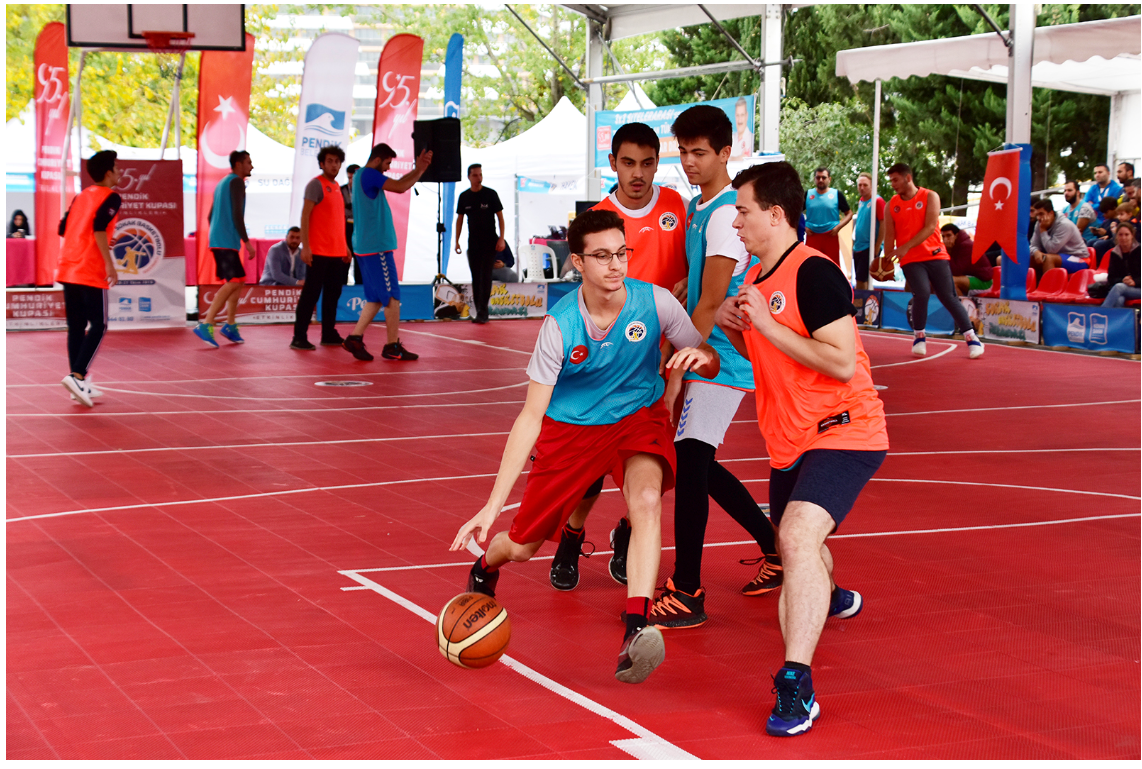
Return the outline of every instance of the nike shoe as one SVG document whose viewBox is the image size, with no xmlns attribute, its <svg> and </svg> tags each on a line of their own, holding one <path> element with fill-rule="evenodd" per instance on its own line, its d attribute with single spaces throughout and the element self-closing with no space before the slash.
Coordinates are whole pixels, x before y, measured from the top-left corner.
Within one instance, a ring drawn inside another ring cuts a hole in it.
<svg viewBox="0 0 1142 769">
<path fill-rule="evenodd" d="M 244 344 L 245 340 L 241 337 L 236 324 L 224 324 L 220 330 L 221 335 L 233 343 L 238 344 Z"/>
<path fill-rule="evenodd" d="M 293 339 L 289 345 L 291 349 L 305 351 L 313 351 L 317 349 L 314 345 L 310 343 L 305 339 Z"/>
<path fill-rule="evenodd" d="M 342 346 L 345 340 L 339 333 L 335 332 L 332 335 L 327 337 L 323 335 L 320 343 L 323 346 Z"/>
<path fill-rule="evenodd" d="M 92 399 L 103 396 L 103 392 L 95 387 L 89 374 L 85 380 L 76 380 L 81 382 L 81 384 L 86 387 L 89 397 Z M 78 402 L 80 401 L 74 394 L 70 394 L 71 400 Z"/>
<path fill-rule="evenodd" d="M 838 585 L 832 592 L 828 617 L 849 618 L 859 614 L 863 606 L 863 601 L 861 596 L 858 592 L 841 589 Z"/>
<path fill-rule="evenodd" d="M 629 545 L 632 530 L 629 520 L 624 516 L 610 533 L 610 541 L 613 552 L 608 565 L 609 573 L 616 582 L 623 585 L 627 585 L 627 575 L 626 568 Z"/>
<path fill-rule="evenodd" d="M 397 342 L 385 345 L 382 351 L 382 358 L 391 360 L 414 361 L 418 359 L 418 355 L 410 352 L 405 349 L 399 340 Z"/>
<path fill-rule="evenodd" d="M 354 356 L 357 360 L 366 361 L 370 361 L 374 360 L 374 356 L 366 350 L 363 340 L 363 336 L 357 335 L 351 335 L 343 341 L 342 346 Z"/>
<path fill-rule="evenodd" d="M 743 559 L 738 562 L 744 565 L 752 565 L 760 563 L 758 573 L 752 581 L 742 588 L 742 594 L 748 596 L 761 595 L 776 589 L 783 584 L 783 568 L 779 558 L 773 562 L 763 555 L 753 559 Z"/>
<path fill-rule="evenodd" d="M 480 565 L 481 559 L 478 558 L 471 569 L 469 575 L 467 586 L 467 592 L 484 594 L 491 597 L 495 597 L 495 591 L 499 576 L 499 571 L 491 572 L 485 571 Z"/>
<path fill-rule="evenodd" d="M 977 338 L 971 340 L 967 340 L 967 346 L 969 354 L 969 359 L 976 359 L 980 357 L 984 354 L 984 344 Z"/>
<path fill-rule="evenodd" d="M 69 392 L 73 398 L 83 406 L 90 408 L 94 405 L 89 390 L 82 380 L 81 380 L 70 374 L 61 379 L 61 383 Z"/>
<path fill-rule="evenodd" d="M 926 338 L 914 338 L 912 349 L 912 354 L 917 357 L 922 357 L 926 356 Z"/>
<path fill-rule="evenodd" d="M 816 700 L 810 674 L 805 672 L 782 667 L 773 679 L 774 685 L 772 692 L 776 694 L 776 703 L 767 721 L 766 730 L 768 735 L 784 737 L 794 736 L 808 731 L 820 714 L 820 707 Z"/>
<path fill-rule="evenodd" d="M 615 677 L 619 682 L 635 684 L 643 682 L 665 659 L 665 648 L 663 636 L 657 628 L 647 625 L 627 635 L 621 647 Z"/>
<path fill-rule="evenodd" d="M 214 337 L 212 326 L 199 322 L 193 330 L 196 336 L 212 347 L 216 348 L 220 347 Z"/>
<path fill-rule="evenodd" d="M 585 543 L 585 531 L 580 531 L 577 536 L 572 534 L 564 527 L 562 531 L 560 541 L 550 571 L 550 582 L 555 589 L 562 591 L 570 591 L 577 586 L 580 576 L 578 566 L 578 559 L 580 555 L 589 558 L 594 551 L 593 544 L 591 553 L 583 552 L 582 548 Z"/>
<path fill-rule="evenodd" d="M 648 623 L 659 629 L 697 627 L 709 621 L 704 609 L 705 590 L 700 587 L 694 596 L 677 590 L 674 585 L 672 578 L 668 578 L 660 596 L 654 603 L 648 616 Z"/>
</svg>

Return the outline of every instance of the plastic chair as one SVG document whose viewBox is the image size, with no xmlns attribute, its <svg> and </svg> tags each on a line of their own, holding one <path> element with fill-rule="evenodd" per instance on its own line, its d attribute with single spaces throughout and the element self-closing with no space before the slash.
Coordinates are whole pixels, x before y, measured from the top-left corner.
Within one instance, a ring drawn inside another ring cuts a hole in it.
<svg viewBox="0 0 1142 769">
<path fill-rule="evenodd" d="M 1108 273 L 1111 256 L 1111 251 L 1105 251 L 1103 254 L 1098 266 L 1094 268 L 1095 272 L 1104 273 Z M 1093 249 L 1091 249 L 1092 253 Z"/>
<path fill-rule="evenodd" d="M 1028 292 L 1028 299 L 1032 301 L 1044 301 L 1054 297 L 1065 290 L 1069 278 L 1066 270 L 1062 267 L 1050 269 L 1045 273 L 1036 290 Z"/>
<path fill-rule="evenodd" d="M 1053 297 L 1048 298 L 1048 301 L 1076 304 L 1101 304 L 1102 300 L 1090 297 L 1087 290 L 1089 286 L 1095 282 L 1095 271 L 1087 269 L 1072 274 L 1064 291 Z"/>
<path fill-rule="evenodd" d="M 997 298 L 1000 296 L 1001 276 L 1001 266 L 998 265 L 992 269 L 992 287 L 989 289 L 976 294 L 975 296 L 983 298 Z"/>
<path fill-rule="evenodd" d="M 524 271 L 523 283 L 537 283 L 556 282 L 558 278 L 545 278 L 544 273 L 544 256 L 550 258 L 554 270 L 557 265 L 557 258 L 555 252 L 549 247 L 529 243 L 521 246 L 521 257 L 520 262 Z"/>
<path fill-rule="evenodd" d="M 1036 290 L 1037 278 L 1036 271 L 1032 268 L 1028 268 L 1026 283 L 1026 293 L 1029 295 Z"/>
<path fill-rule="evenodd" d="M 1097 266 L 1098 260 L 1096 253 L 1093 247 L 1088 247 L 1088 262 L 1090 269 L 1094 270 Z"/>
</svg>

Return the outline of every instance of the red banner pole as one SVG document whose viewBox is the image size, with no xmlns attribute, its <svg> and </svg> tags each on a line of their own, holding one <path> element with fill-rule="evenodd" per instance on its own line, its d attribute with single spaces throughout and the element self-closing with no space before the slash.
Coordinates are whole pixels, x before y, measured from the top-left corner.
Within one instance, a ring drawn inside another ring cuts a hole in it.
<svg viewBox="0 0 1142 769">
<path fill-rule="evenodd" d="M 62 214 L 61 207 L 70 201 L 73 195 L 62 196 L 66 176 L 66 160 L 64 154 L 69 118 L 69 96 L 68 59 L 65 26 L 58 21 L 46 24 L 37 38 L 34 54 L 34 87 L 36 136 L 35 197 L 35 284 L 41 286 L 53 285 L 60 247 L 58 227 Z"/>
</svg>

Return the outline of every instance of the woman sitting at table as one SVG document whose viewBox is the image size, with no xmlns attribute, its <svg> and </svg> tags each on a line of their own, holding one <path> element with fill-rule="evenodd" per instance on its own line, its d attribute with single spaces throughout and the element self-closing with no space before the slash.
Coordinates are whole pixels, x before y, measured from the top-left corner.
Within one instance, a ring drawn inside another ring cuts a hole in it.
<svg viewBox="0 0 1142 769">
<path fill-rule="evenodd" d="M 30 225 L 26 216 L 22 210 L 15 210 L 8 227 L 7 238 L 27 238 L 31 237 Z"/>
</svg>

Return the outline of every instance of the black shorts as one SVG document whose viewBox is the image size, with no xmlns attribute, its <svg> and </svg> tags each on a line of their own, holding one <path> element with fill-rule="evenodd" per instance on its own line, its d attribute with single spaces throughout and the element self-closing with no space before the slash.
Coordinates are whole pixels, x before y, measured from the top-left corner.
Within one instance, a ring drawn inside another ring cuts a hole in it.
<svg viewBox="0 0 1142 769">
<path fill-rule="evenodd" d="M 240 252 L 233 249 L 211 248 L 215 261 L 217 278 L 225 282 L 236 279 L 244 280 L 247 276 L 243 267 Z"/>
<path fill-rule="evenodd" d="M 863 282 L 867 283 L 869 279 L 870 257 L 869 257 L 871 248 L 853 252 L 853 266 L 855 279 L 859 282 Z"/>
<path fill-rule="evenodd" d="M 871 451 L 828 449 L 814 449 L 805 452 L 791 468 L 780 470 L 772 468 L 769 491 L 771 519 L 774 525 L 778 525 L 788 503 L 792 501 L 808 502 L 820 506 L 828 512 L 837 526 L 845 519 L 863 488 L 879 468 L 886 457 L 887 451 Z"/>
</svg>

